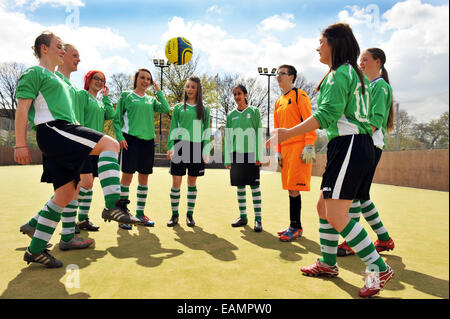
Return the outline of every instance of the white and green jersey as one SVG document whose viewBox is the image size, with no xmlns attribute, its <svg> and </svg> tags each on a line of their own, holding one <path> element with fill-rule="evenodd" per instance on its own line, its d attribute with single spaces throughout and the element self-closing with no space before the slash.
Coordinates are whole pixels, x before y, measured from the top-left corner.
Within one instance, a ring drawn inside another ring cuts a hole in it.
<svg viewBox="0 0 450 319">
<path fill-rule="evenodd" d="M 80 116 L 79 120 L 80 124 L 86 127 L 91 128 L 99 132 L 103 132 L 104 124 L 105 120 L 113 119 L 115 115 L 115 111 L 113 106 L 108 96 L 104 96 L 101 102 L 92 96 L 89 92 L 85 90 L 81 90 L 78 94 L 78 99 L 80 112 Z"/>
<path fill-rule="evenodd" d="M 260 113 L 258 108 L 251 106 L 246 107 L 242 112 L 236 108 L 230 113 L 227 116 L 225 131 L 225 165 L 231 165 L 231 155 L 233 152 L 242 153 L 255 153 L 255 161 L 261 161 L 263 157 L 263 138 L 262 125 Z"/>
<path fill-rule="evenodd" d="M 62 120 L 73 123 L 77 123 L 75 115 L 72 106 L 71 96 L 69 86 L 63 80 L 47 69 L 41 66 L 33 66 L 24 71 L 19 80 L 16 95 L 18 99 L 32 99 L 33 101 L 29 110 L 28 115 L 29 122 L 34 126 L 56 120 Z"/>
<path fill-rule="evenodd" d="M 361 83 L 358 75 L 351 65 L 347 64 L 343 64 L 335 70 L 330 72 L 322 82 L 317 100 L 318 110 L 312 115 L 317 119 L 322 129 L 326 129 L 327 136 L 329 141 L 334 138 L 339 136 L 359 134 L 367 134 L 372 135 L 372 129 L 369 123 L 369 80 L 364 75 L 365 89 L 365 93 L 363 96 Z"/>
<path fill-rule="evenodd" d="M 59 71 L 55 71 L 55 75 L 56 75 L 62 79 L 69 87 L 69 89 L 71 96 L 72 101 L 72 105 L 76 119 L 81 124 L 80 120 L 81 116 L 81 112 L 78 100 L 77 101 L 79 90 L 73 85 L 67 77 L 60 72 Z"/>
<path fill-rule="evenodd" d="M 391 106 L 392 102 L 392 89 L 390 85 L 381 77 L 374 80 L 370 83 L 370 95 L 371 99 L 369 115 L 370 119 L 369 123 L 378 129 L 373 133 L 374 146 L 384 149 L 385 143 L 385 136 L 388 119 Z"/>
<path fill-rule="evenodd" d="M 203 121 L 197 118 L 197 110 L 196 105 L 192 105 L 181 103 L 174 107 L 172 115 L 171 123 L 168 142 L 168 149 L 173 150 L 175 140 L 180 140 L 197 143 L 203 142 L 203 152 L 206 156 L 210 154 L 210 111 L 208 107 L 204 105 L 204 116 Z"/>
<path fill-rule="evenodd" d="M 154 139 L 155 135 L 154 116 L 154 112 L 167 113 L 170 111 L 170 107 L 162 91 L 158 91 L 155 98 L 148 95 L 140 96 L 132 91 L 126 91 L 121 94 L 116 107 L 116 114 L 114 120 L 114 129 L 117 140 L 121 141 L 125 139 L 122 132 L 139 138 L 145 140 L 149 140 Z"/>
</svg>

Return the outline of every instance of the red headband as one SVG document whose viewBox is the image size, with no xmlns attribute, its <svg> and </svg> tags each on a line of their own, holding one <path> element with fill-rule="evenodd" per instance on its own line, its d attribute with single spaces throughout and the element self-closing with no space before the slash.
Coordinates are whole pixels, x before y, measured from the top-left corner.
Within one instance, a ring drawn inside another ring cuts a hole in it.
<svg viewBox="0 0 450 319">
<path fill-rule="evenodd" d="M 106 86 L 106 77 L 103 72 L 96 70 L 92 70 L 87 73 L 84 78 L 84 89 L 87 90 L 89 89 L 90 83 L 94 74 L 98 73 L 102 74 L 105 80 L 105 83 L 104 83 Z"/>
</svg>

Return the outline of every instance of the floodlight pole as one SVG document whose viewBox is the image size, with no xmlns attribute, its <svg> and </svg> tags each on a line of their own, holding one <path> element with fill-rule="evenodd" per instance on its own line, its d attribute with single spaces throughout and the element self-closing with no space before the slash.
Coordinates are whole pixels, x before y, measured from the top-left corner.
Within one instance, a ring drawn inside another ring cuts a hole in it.
<svg viewBox="0 0 450 319">
<path fill-rule="evenodd" d="M 164 60 L 165 59 L 153 59 L 153 60 L 155 67 L 161 68 L 160 69 L 160 83 L 161 91 L 163 91 L 163 76 L 164 68 L 166 68 L 170 66 L 170 62 L 168 60 L 166 64 Z M 159 132 L 159 153 L 161 153 L 162 141 L 162 113 L 160 113 Z"/>
<path fill-rule="evenodd" d="M 259 67 L 258 69 L 259 75 L 267 76 L 268 80 L 268 101 L 267 120 L 267 138 L 271 137 L 270 136 L 270 79 L 272 76 L 276 76 L 276 68 L 272 69 L 272 72 L 269 73 L 267 68 L 263 68 Z"/>
</svg>

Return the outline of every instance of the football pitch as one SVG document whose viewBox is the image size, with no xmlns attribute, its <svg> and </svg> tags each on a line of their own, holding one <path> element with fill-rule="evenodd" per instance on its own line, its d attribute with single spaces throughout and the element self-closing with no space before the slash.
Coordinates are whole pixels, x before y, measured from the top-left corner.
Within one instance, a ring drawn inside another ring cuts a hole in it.
<svg viewBox="0 0 450 319">
<path fill-rule="evenodd" d="M 53 193 L 52 185 L 39 183 L 42 166 L 0 166 L 2 184 L 0 194 L 2 225 L 0 258 L 1 262 L 0 287 L 0 298 L 46 298 L 83 299 L 87 298 L 204 299 L 347 299 L 358 298 L 358 291 L 364 284 L 364 265 L 356 255 L 338 259 L 340 273 L 337 278 L 325 279 L 302 276 L 299 269 L 303 266 L 312 264 L 320 255 L 318 226 L 319 222 L 315 207 L 318 196 L 321 177 L 312 177 L 312 192 L 302 192 L 302 221 L 304 232 L 302 237 L 291 243 L 280 242 L 276 232 L 289 224 L 289 203 L 287 191 L 281 189 L 280 173 L 261 173 L 263 233 L 253 232 L 253 208 L 250 189 L 247 187 L 247 209 L 249 224 L 243 228 L 232 228 L 231 223 L 239 216 L 236 188 L 229 186 L 228 170 L 210 169 L 197 182 L 198 193 L 194 216 L 197 225 L 193 228 L 187 227 L 185 220 L 187 188 L 185 177 L 181 189 L 180 214 L 179 225 L 170 229 L 165 225 L 171 216 L 170 197 L 171 178 L 167 168 L 155 168 L 149 179 L 149 192 L 145 213 L 155 221 L 155 227 L 135 227 L 130 231 L 119 229 L 116 222 L 105 223 L 101 218 L 104 202 L 99 181 L 95 179 L 90 218 L 101 229 L 97 232 L 81 231 L 80 237 L 95 239 L 95 247 L 74 251 L 59 251 L 58 244 L 60 239 L 61 221 L 51 240 L 51 254 L 65 264 L 61 269 L 49 269 L 37 264 L 27 265 L 22 256 L 31 239 L 19 232 L 19 227 L 38 212 Z M 374 184 L 371 191 L 371 197 L 379 211 L 382 221 L 397 245 L 394 250 L 382 253 L 383 258 L 395 271 L 394 277 L 377 297 L 409 299 L 449 299 L 449 193 L 445 192 Z M 130 188 L 130 212 L 135 213 L 137 175 Z M 375 242 L 376 236 L 362 216 L 361 223 Z"/>
</svg>

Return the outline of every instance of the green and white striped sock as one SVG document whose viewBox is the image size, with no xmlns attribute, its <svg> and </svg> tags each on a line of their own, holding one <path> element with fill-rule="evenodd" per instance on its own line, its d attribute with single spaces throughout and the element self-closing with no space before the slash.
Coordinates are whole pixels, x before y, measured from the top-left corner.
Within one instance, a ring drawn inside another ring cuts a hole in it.
<svg viewBox="0 0 450 319">
<path fill-rule="evenodd" d="M 327 220 L 319 219 L 319 228 L 320 244 L 320 248 L 322 255 L 321 261 L 324 262 L 330 266 L 334 266 L 337 261 L 337 253 L 339 237 L 339 232 L 330 225 Z"/>
<path fill-rule="evenodd" d="M 32 227 L 35 228 L 37 225 L 40 214 L 43 211 L 41 211 L 37 213 L 33 218 L 29 220 L 28 224 Z"/>
<path fill-rule="evenodd" d="M 179 209 L 180 193 L 180 189 L 172 188 L 171 189 L 170 195 L 171 203 L 172 215 L 177 216 L 179 215 Z"/>
<path fill-rule="evenodd" d="M 129 186 L 128 186 L 121 184 L 120 185 L 120 199 L 123 199 L 128 200 L 129 196 Z"/>
<path fill-rule="evenodd" d="M 349 217 L 357 222 L 359 222 L 361 213 L 361 203 L 359 199 L 355 199 L 352 203 L 349 210 Z"/>
<path fill-rule="evenodd" d="M 240 215 L 241 218 L 247 218 L 246 205 L 246 190 L 245 186 L 238 186 L 237 189 L 237 198 L 239 207 Z"/>
<path fill-rule="evenodd" d="M 255 218 L 255 220 L 261 221 L 262 215 L 262 204 L 261 191 L 259 186 L 257 185 L 255 186 L 251 186 L 253 203 Z"/>
<path fill-rule="evenodd" d="M 144 213 L 146 202 L 148 191 L 148 186 L 146 185 L 138 185 L 137 188 L 137 202 L 136 217 L 139 217 L 144 216 Z"/>
<path fill-rule="evenodd" d="M 103 191 L 105 202 L 105 206 L 110 209 L 115 207 L 116 201 L 120 199 L 120 168 L 118 162 L 118 154 L 114 152 L 110 151 L 104 151 L 99 155 L 98 166 L 98 173 L 101 186 Z"/>
<path fill-rule="evenodd" d="M 80 187 L 80 189 L 78 197 L 78 206 L 79 204 L 78 211 L 78 221 L 80 222 L 87 219 L 92 201 L 93 191 L 92 189 L 86 189 L 82 187 Z"/>
<path fill-rule="evenodd" d="M 386 265 L 376 250 L 375 247 L 368 236 L 367 233 L 360 224 L 351 219 L 349 223 L 344 229 L 341 234 L 345 239 L 347 243 L 355 252 L 358 256 L 366 265 L 369 270 L 379 272 L 385 271 L 387 269 Z"/>
<path fill-rule="evenodd" d="M 51 200 L 49 200 L 41 211 L 39 217 L 34 234 L 29 247 L 29 251 L 34 254 L 37 254 L 43 251 L 50 240 L 60 220 L 63 209 L 57 205 Z"/>
<path fill-rule="evenodd" d="M 40 214 L 41 214 L 42 210 L 40 211 L 31 219 L 30 220 L 28 223 L 31 227 L 35 228 L 37 224 Z M 50 199 L 50 200 L 54 198 L 54 194 Z"/>
<path fill-rule="evenodd" d="M 197 190 L 196 186 L 188 186 L 187 199 L 187 213 L 188 215 L 192 215 L 194 212 L 195 205 L 197 194 Z"/>
<path fill-rule="evenodd" d="M 362 211 L 363 216 L 376 234 L 380 241 L 388 241 L 390 237 L 387 231 L 382 222 L 377 210 L 375 206 L 371 200 L 362 201 L 361 205 Z"/>
<path fill-rule="evenodd" d="M 62 223 L 61 240 L 65 242 L 68 242 L 74 237 L 75 233 L 75 226 L 76 218 L 78 203 L 76 200 L 72 200 L 63 210 L 61 219 Z"/>
</svg>

